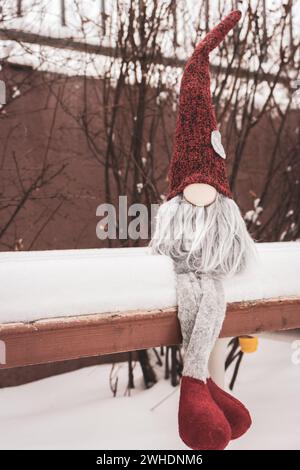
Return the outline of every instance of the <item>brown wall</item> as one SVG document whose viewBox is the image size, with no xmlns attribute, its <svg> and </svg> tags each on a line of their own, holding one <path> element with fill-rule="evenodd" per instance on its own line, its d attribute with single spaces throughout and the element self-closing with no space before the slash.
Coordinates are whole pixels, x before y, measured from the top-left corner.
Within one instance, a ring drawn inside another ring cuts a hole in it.
<svg viewBox="0 0 300 470">
<path fill-rule="evenodd" d="M 34 71 L 28 68 L 5 64 L 1 72 L 1 77 L 7 84 L 9 98 L 13 93 L 13 85 L 21 89 L 21 94 L 2 110 L 0 143 L 1 153 L 0 168 L 1 230 L 12 217 L 9 227 L 0 238 L 0 250 L 22 249 L 27 250 L 101 247 L 106 244 L 96 238 L 96 207 L 103 202 L 107 202 L 105 163 L 107 140 L 104 122 L 111 119 L 114 107 L 111 101 L 109 106 L 103 105 L 104 82 L 100 80 L 87 80 L 80 77 L 68 77 Z M 265 115 L 258 126 L 254 128 L 246 146 L 236 185 L 235 196 L 243 212 L 252 208 L 254 197 L 259 197 L 263 189 L 275 137 L 269 117 Z M 151 136 L 153 122 L 157 123 L 151 152 L 155 155 L 151 161 L 153 168 L 147 169 L 151 178 L 158 179 L 158 192 L 163 193 L 167 187 L 166 172 L 171 152 L 176 113 L 172 109 L 172 102 L 167 102 L 160 117 L 155 121 L 150 119 L 159 111 L 156 101 L 149 90 L 147 97 L 149 105 L 143 138 L 146 142 Z M 126 87 L 121 102 L 117 125 L 117 167 L 125 172 L 130 153 L 129 136 L 136 130 L 130 125 L 138 103 L 134 89 Z M 263 216 L 267 219 L 281 194 L 289 189 L 289 179 L 281 169 L 266 202 L 267 208 Z M 292 112 L 288 118 L 285 131 L 279 145 L 286 149 L 291 144 L 300 113 Z M 115 200 L 119 192 L 130 195 L 131 201 L 138 196 L 133 194 L 131 178 L 118 189 L 112 170 L 107 172 L 112 183 L 110 197 Z M 222 123 L 222 131 L 228 151 L 228 171 L 230 175 L 235 141 L 226 142 L 227 127 Z M 89 144 L 83 124 L 85 114 L 92 123 L 93 141 L 97 146 L 96 150 Z M 45 173 L 36 188 L 30 192 L 31 186 L 42 170 L 46 166 Z M 276 239 L 277 235 L 272 230 L 262 235 L 262 239 Z M 293 175 L 293 179 L 300 178 L 299 164 Z M 280 164 L 280 155 L 275 158 L 275 166 Z M 130 164 L 129 173 L 134 171 L 134 165 Z"/>
</svg>

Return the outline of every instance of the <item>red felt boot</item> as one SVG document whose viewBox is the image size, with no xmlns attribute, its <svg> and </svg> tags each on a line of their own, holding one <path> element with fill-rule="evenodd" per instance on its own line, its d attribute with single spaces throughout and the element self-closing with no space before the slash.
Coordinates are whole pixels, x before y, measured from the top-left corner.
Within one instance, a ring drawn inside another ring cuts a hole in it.
<svg viewBox="0 0 300 470">
<path fill-rule="evenodd" d="M 179 429 L 179 434 L 184 443 L 193 450 L 223 450 L 227 445 L 231 438 L 231 431 L 230 426 L 223 413 L 211 397 L 207 384 L 200 380 L 185 376 L 182 376 L 181 385 L 178 417 Z"/>
<path fill-rule="evenodd" d="M 235 439 L 241 436 L 248 430 L 252 423 L 251 417 L 248 411 L 244 405 L 238 400 L 223 390 L 214 383 L 212 379 L 208 379 L 207 384 L 210 393 L 216 403 L 223 412 L 231 428 L 231 439 Z"/>
</svg>

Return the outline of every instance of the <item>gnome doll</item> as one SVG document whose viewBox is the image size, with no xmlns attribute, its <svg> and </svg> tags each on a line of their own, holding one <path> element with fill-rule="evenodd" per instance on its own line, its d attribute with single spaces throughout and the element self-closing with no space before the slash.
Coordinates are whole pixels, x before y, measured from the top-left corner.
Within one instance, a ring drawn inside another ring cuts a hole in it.
<svg viewBox="0 0 300 470">
<path fill-rule="evenodd" d="M 226 311 L 226 304 L 221 280 L 243 270 L 255 250 L 253 241 L 249 235 L 238 207 L 233 200 L 227 179 L 225 163 L 226 156 L 218 129 L 210 91 L 209 53 L 217 47 L 242 16 L 239 11 L 233 11 L 210 32 L 199 44 L 186 64 L 181 83 L 179 108 L 173 154 L 169 174 L 169 191 L 166 202 L 158 209 L 155 231 L 151 244 L 154 253 L 167 255 L 173 259 L 177 282 L 178 316 L 181 328 L 184 353 L 184 367 L 181 381 L 178 420 L 180 437 L 191 449 L 224 449 L 230 440 L 237 438 L 246 432 L 252 423 L 249 413 L 242 403 L 216 385 L 209 376 L 208 367 L 209 357 L 220 332 Z"/>
</svg>

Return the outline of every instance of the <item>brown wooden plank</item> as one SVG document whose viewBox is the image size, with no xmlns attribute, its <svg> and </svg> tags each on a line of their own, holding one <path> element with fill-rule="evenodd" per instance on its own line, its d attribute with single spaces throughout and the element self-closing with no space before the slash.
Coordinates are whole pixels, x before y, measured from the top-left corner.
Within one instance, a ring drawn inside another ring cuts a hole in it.
<svg viewBox="0 0 300 470">
<path fill-rule="evenodd" d="M 30 323 L 24 323 L 4 324 L 0 325 L 0 340 L 5 341 L 6 351 L 6 364 L 0 365 L 1 368 L 6 368 L 100 355 L 154 347 L 156 346 L 178 344 L 181 339 L 180 329 L 175 308 L 162 310 L 125 312 L 57 318 L 37 321 Z M 290 298 L 288 299 L 275 299 L 253 302 L 233 303 L 228 305 L 226 317 L 220 337 L 228 337 L 261 332 L 300 328 L 300 298 Z"/>
</svg>

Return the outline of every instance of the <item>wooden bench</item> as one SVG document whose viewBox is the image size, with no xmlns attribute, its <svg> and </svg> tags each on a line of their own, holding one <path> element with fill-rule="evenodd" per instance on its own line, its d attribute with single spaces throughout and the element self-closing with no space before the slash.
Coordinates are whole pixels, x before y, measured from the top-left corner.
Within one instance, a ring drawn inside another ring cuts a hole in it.
<svg viewBox="0 0 300 470">
<path fill-rule="evenodd" d="M 18 252 L 0 253 L 0 367 L 7 368 L 130 351 L 164 345 L 180 344 L 180 330 L 175 308 L 176 302 L 175 276 L 171 260 L 167 257 L 151 255 L 146 248 L 117 249 L 62 250 L 43 252 Z M 254 272 L 250 270 L 224 282 L 225 293 L 228 303 L 227 313 L 221 336 L 228 337 L 271 331 L 300 328 L 300 242 L 258 244 L 259 261 L 254 264 Z"/>
<path fill-rule="evenodd" d="M 176 308 L 157 310 L 119 312 L 117 313 L 106 313 L 69 317 L 54 318 L 29 322 L 0 324 L 0 340 L 4 341 L 6 352 L 6 364 L 1 364 L 0 368 L 7 368 L 93 356 L 143 349 L 163 345 L 172 345 L 180 343 L 181 337 Z M 220 337 L 228 337 L 258 333 L 266 331 L 277 331 L 300 328 L 300 298 L 276 298 L 268 300 L 245 302 L 236 302 L 228 305 L 226 317 Z"/>
</svg>

